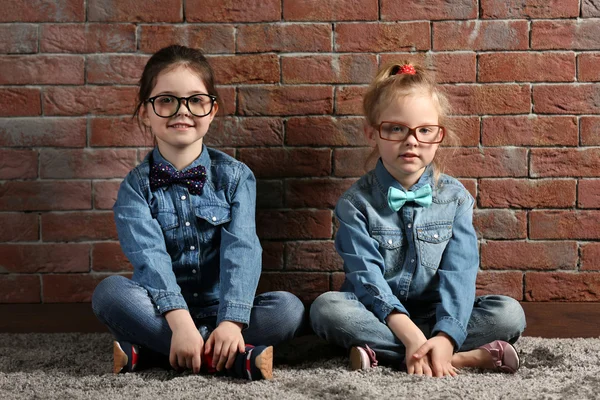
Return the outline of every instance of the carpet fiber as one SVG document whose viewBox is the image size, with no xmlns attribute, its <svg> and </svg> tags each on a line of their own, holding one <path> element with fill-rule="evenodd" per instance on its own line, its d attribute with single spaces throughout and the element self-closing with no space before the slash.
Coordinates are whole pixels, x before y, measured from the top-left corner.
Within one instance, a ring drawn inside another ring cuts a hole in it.
<svg viewBox="0 0 600 400">
<path fill-rule="evenodd" d="M 169 371 L 155 368 L 136 373 L 114 375 L 110 373 L 112 362 L 112 343 L 109 334 L 0 334 L 0 399 L 195 399 L 396 399 L 583 399 L 600 398 L 600 339 L 546 339 L 526 337 L 516 343 L 523 365 L 516 376 L 465 370 L 457 378 L 429 378 L 413 376 L 385 367 L 362 372 L 351 372 L 346 369 L 347 360 L 341 352 L 310 336 L 298 338 L 292 344 L 276 349 L 275 380 L 252 382 Z"/>
</svg>

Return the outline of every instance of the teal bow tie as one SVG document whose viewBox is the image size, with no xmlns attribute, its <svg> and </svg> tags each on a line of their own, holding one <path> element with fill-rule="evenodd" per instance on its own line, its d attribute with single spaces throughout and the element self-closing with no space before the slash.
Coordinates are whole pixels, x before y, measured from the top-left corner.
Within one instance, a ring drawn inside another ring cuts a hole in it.
<svg viewBox="0 0 600 400">
<path fill-rule="evenodd" d="M 388 193 L 388 206 L 394 211 L 398 211 L 407 201 L 412 201 L 424 207 L 429 207 L 432 203 L 432 190 L 430 185 L 426 184 L 414 192 L 405 192 L 390 186 Z"/>
</svg>

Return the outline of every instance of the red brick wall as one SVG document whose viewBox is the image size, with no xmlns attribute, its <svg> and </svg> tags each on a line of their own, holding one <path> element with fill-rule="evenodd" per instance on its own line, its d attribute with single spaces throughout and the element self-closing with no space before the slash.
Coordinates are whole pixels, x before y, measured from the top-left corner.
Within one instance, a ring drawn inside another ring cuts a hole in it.
<svg viewBox="0 0 600 400">
<path fill-rule="evenodd" d="M 130 266 L 119 249 L 111 211 L 120 179 L 142 158 L 153 141 L 129 120 L 140 72 L 150 53 L 173 42 L 203 48 L 216 70 L 227 115 L 220 130 L 211 130 L 206 143 L 223 149 L 249 165 L 258 176 L 258 226 L 265 252 L 261 290 L 287 289 L 310 301 L 320 293 L 338 287 L 342 279 L 341 263 L 331 244 L 335 226 L 331 212 L 339 195 L 360 175 L 368 149 L 361 133 L 360 98 L 380 63 L 408 58 L 433 64 L 453 104 L 463 146 L 454 152 L 448 171 L 461 179 L 478 200 L 474 220 L 481 239 L 481 271 L 478 293 L 503 293 L 525 301 L 598 301 L 600 296 L 600 70 L 600 0 L 428 0 L 424 1 L 366 0 L 174 0 L 142 1 L 76 0 L 32 1 L 4 0 L 0 18 L 0 303 L 88 301 L 96 283 L 110 273 L 130 273 Z"/>
</svg>

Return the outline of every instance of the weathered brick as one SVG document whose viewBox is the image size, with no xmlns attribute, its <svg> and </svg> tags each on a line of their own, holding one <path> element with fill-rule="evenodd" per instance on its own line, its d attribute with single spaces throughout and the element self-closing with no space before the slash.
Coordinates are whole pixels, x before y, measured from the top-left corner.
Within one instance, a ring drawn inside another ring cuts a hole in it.
<svg viewBox="0 0 600 400">
<path fill-rule="evenodd" d="M 331 172 L 331 149 L 293 148 L 289 149 L 285 148 L 253 148 L 251 149 L 240 149 L 238 159 L 247 164 L 257 177 L 263 178 L 286 177 L 299 177 L 308 176 L 312 177 L 321 176 L 328 176 Z"/>
<path fill-rule="evenodd" d="M 544 53 L 540 52 L 534 53 L 517 52 L 513 53 L 488 53 L 479 55 L 479 82 L 569 82 L 575 80 L 576 70 L 575 54 L 573 52 L 565 53 Z"/>
<path fill-rule="evenodd" d="M 19 54 L 28 53 L 36 53 L 38 50 L 38 29 L 36 25 L 32 24 L 0 24 L 0 53 L 8 54 L 13 53 Z"/>
<path fill-rule="evenodd" d="M 479 296 L 492 294 L 508 296 L 520 301 L 523 299 L 523 273 L 518 271 L 510 272 L 483 271 L 478 273 L 476 285 L 476 295 Z"/>
<path fill-rule="evenodd" d="M 369 155 L 373 153 L 374 149 L 371 147 L 360 147 L 358 148 L 339 148 L 334 150 L 333 158 L 334 162 L 333 171 L 333 176 L 340 177 L 360 177 L 369 171 L 374 168 L 376 161 L 378 157 L 375 157 L 367 163 Z"/>
<path fill-rule="evenodd" d="M 600 17 L 600 4 L 599 0 L 583 0 L 581 5 L 582 11 L 581 16 L 585 18 L 592 17 Z"/>
<path fill-rule="evenodd" d="M 0 117 L 31 116 L 41 115 L 41 93 L 40 89 L 34 88 L 0 88 Z M 4 120 L 0 120 L 1 125 Z M 16 120 L 8 120 L 12 122 Z"/>
<path fill-rule="evenodd" d="M 600 211 L 595 210 L 585 211 L 578 210 L 564 211 L 548 211 L 534 210 L 529 212 L 529 237 L 532 239 L 580 239 L 585 240 L 590 239 L 595 240 L 600 239 L 600 224 L 597 223 L 600 221 Z"/>
<path fill-rule="evenodd" d="M 37 214 L 29 213 L 0 213 L 0 225 L 4 228 L 0 230 L 0 242 L 10 242 L 33 241 L 37 241 L 39 238 L 39 219 Z"/>
<path fill-rule="evenodd" d="M 57 84 L 84 84 L 84 60 L 83 56 L 67 55 L 10 55 L 8 56 L 0 56 L 0 84 L 8 85 Z"/>
<path fill-rule="evenodd" d="M 281 0 L 248 0 L 241 2 L 234 0 L 186 0 L 185 5 L 185 17 L 187 22 L 252 22 L 279 21 L 281 18 Z"/>
<path fill-rule="evenodd" d="M 576 19 L 578 20 L 533 21 L 531 29 L 531 49 L 555 49 L 578 50 L 596 50 L 600 49 L 600 41 L 597 40 L 600 35 L 600 25 L 597 20 L 587 19 Z"/>
<path fill-rule="evenodd" d="M 41 290 L 40 277 L 37 275 L 16 275 L 12 274 L 4 275 L 0 275 L 0 303 L 41 303 Z"/>
<path fill-rule="evenodd" d="M 580 118 L 581 134 L 581 145 L 587 146 L 600 145 L 600 117 L 596 116 L 585 116 Z"/>
<path fill-rule="evenodd" d="M 437 83 L 460 83 L 475 82 L 477 78 L 477 61 L 475 52 L 429 52 L 425 53 L 405 53 L 383 54 L 380 57 L 382 65 L 393 62 L 402 63 L 408 62 L 417 65 L 427 66 L 435 72 L 435 79 Z"/>
<path fill-rule="evenodd" d="M 527 214 L 523 211 L 517 211 L 504 209 L 484 210 L 478 209 L 474 210 L 473 223 L 479 238 L 490 239 L 525 239 L 527 236 Z"/>
<path fill-rule="evenodd" d="M 103 243 L 94 243 L 92 249 L 92 270 L 95 272 L 114 272 L 131 271 L 134 269 L 122 251 L 118 242 L 105 242 Z"/>
<path fill-rule="evenodd" d="M 600 166 L 600 148 L 576 148 L 570 149 L 555 148 L 551 149 L 532 149 L 530 156 L 530 175 L 534 177 L 545 177 L 549 176 L 556 177 L 569 177 L 574 176 L 587 177 L 597 177 Z"/>
<path fill-rule="evenodd" d="M 446 117 L 445 121 L 441 121 L 442 124 L 453 131 L 458 138 L 458 144 L 461 146 L 473 147 L 479 145 L 480 141 L 480 118 L 472 116 L 454 116 L 450 117 Z M 441 146 L 457 146 L 446 141 L 442 142 Z"/>
<path fill-rule="evenodd" d="M 502 19 L 532 19 L 539 18 L 543 19 L 558 18 L 575 18 L 579 16 L 579 0 L 485 0 L 481 0 L 481 13 L 483 18 Z"/>
<path fill-rule="evenodd" d="M 596 82 L 600 81 L 600 53 L 583 53 L 578 55 L 578 80 L 583 82 L 588 81 Z"/>
<path fill-rule="evenodd" d="M 153 53 L 164 47 L 176 43 L 182 45 L 201 49 L 203 53 L 233 53 L 235 49 L 234 29 L 234 25 L 219 24 L 210 26 L 190 25 L 144 25 L 139 28 L 139 48 L 141 52 L 148 53 Z"/>
<path fill-rule="evenodd" d="M 600 270 L 600 242 L 594 242 L 590 243 L 586 243 L 581 245 L 581 270 Z"/>
<path fill-rule="evenodd" d="M 25 6 L 21 0 L 4 0 L 2 8 L 3 13 L 0 13 L 0 22 L 68 22 L 85 21 L 85 12 L 84 3 L 80 0 L 56 0 L 52 1 L 42 0 L 29 0 Z"/>
<path fill-rule="evenodd" d="M 80 212 L 54 213 L 42 214 L 41 224 L 42 237 L 45 242 L 74 242 L 104 240 L 117 240 L 117 234 L 112 212 L 95 212 Z"/>
<path fill-rule="evenodd" d="M 56 243 L 52 244 L 0 244 L 0 272 L 7 273 L 44 273 L 53 272 L 57 273 L 74 272 L 85 272 L 89 271 L 90 244 L 67 244 Z"/>
<path fill-rule="evenodd" d="M 545 179 L 539 180 L 517 179 L 482 179 L 479 183 L 479 203 L 481 207 L 512 208 L 569 208 L 575 206 L 577 182 L 573 179 L 565 180 Z"/>
<path fill-rule="evenodd" d="M 86 81 L 90 84 L 137 84 L 148 59 L 148 56 L 130 55 L 89 55 L 87 58 L 86 71 Z"/>
<path fill-rule="evenodd" d="M 15 181 L 0 184 L 0 210 L 7 211 L 29 211 L 62 210 L 90 209 L 92 200 L 91 193 L 91 186 L 90 182 L 58 181 L 35 181 L 31 182 Z"/>
<path fill-rule="evenodd" d="M 217 115 L 222 116 L 232 115 L 236 113 L 237 105 L 237 96 L 235 87 L 221 87 L 223 86 L 217 88 L 219 97 L 218 101 L 220 105 L 219 111 Z"/>
<path fill-rule="evenodd" d="M 286 124 L 286 144 L 292 146 L 366 146 L 368 143 L 363 133 L 363 119 L 354 117 L 346 118 L 336 118 L 328 116 L 319 116 L 315 117 L 293 117 L 289 119 Z"/>
<path fill-rule="evenodd" d="M 600 300 L 600 274 L 596 273 L 540 272 L 531 272 L 525 274 L 525 301 L 570 301 L 574 302 L 585 301 L 596 301 Z"/>
<path fill-rule="evenodd" d="M 457 149 L 439 148 L 436 157 L 446 160 L 445 170 L 451 175 L 457 177 L 516 177 L 527 176 L 527 150 L 523 148 L 459 148 Z"/>
<path fill-rule="evenodd" d="M 109 181 L 93 181 L 93 189 L 94 209 L 103 209 L 107 210 L 112 208 L 116 200 L 119 187 L 120 187 L 121 180 L 113 180 Z"/>
<path fill-rule="evenodd" d="M 208 58 L 209 62 L 215 73 L 216 81 L 220 84 L 253 84 L 278 83 L 280 79 L 280 69 L 278 56 L 273 54 L 259 55 L 242 55 L 220 56 L 213 56 Z"/>
<path fill-rule="evenodd" d="M 574 84 L 572 85 L 536 85 L 533 90 L 534 113 L 561 114 L 593 114 L 600 113 L 600 84 Z M 555 94 L 560 92 L 561 96 Z"/>
<path fill-rule="evenodd" d="M 30 150 L 6 150 L 0 149 L 0 180 L 15 179 L 25 179 L 36 178 L 38 175 L 38 152 Z"/>
<path fill-rule="evenodd" d="M 281 290 L 291 292 L 297 295 L 305 303 L 311 302 L 322 293 L 329 290 L 329 274 L 325 273 L 283 272 L 268 272 L 262 274 L 256 293 L 262 293 L 270 291 L 277 291 Z"/>
<path fill-rule="evenodd" d="M 332 28 L 331 24 L 279 24 L 260 24 L 242 25 L 238 27 L 236 37 L 237 51 L 243 53 L 266 52 L 328 52 L 332 50 Z"/>
<path fill-rule="evenodd" d="M 136 49 L 136 26 L 132 24 L 105 24 L 90 23 L 86 24 L 56 24 L 42 25 L 41 29 L 40 46 L 41 51 L 47 53 L 85 53 L 108 52 L 134 52 Z"/>
<path fill-rule="evenodd" d="M 454 114 L 464 115 L 479 114 L 477 115 L 496 114 L 518 114 L 530 112 L 531 92 L 529 85 L 509 84 L 487 84 L 483 85 L 442 85 L 442 89 L 448 97 Z"/>
<path fill-rule="evenodd" d="M 377 20 L 379 12 L 377 1 L 369 0 L 306 0 L 304 1 L 285 1 L 283 7 L 283 16 L 286 21 L 345 21 L 368 20 Z"/>
<path fill-rule="evenodd" d="M 530 115 L 526 116 L 507 116 L 489 117 L 483 118 L 482 133 L 482 143 L 486 146 L 554 146 L 558 145 L 571 146 L 577 146 L 578 142 L 578 126 L 576 117 L 568 116 L 547 116 Z"/>
<path fill-rule="evenodd" d="M 400 2 L 392 0 L 381 0 L 381 20 L 451 20 L 472 19 L 477 18 L 478 12 L 478 2 L 475 0 L 461 0 L 449 2 L 445 0 L 434 0 L 415 2 Z"/>
<path fill-rule="evenodd" d="M 341 272 L 333 272 L 335 273 L 331 273 L 330 284 L 330 290 L 340 291 L 341 287 L 345 280 L 345 273 Z"/>
<path fill-rule="evenodd" d="M 488 241 L 481 244 L 481 268 L 507 270 L 511 269 L 528 270 L 576 269 L 578 261 L 578 247 L 576 242 L 572 241 L 559 242 L 555 241 L 544 242 L 526 241 Z"/>
<path fill-rule="evenodd" d="M 580 208 L 600 208 L 600 179 L 580 179 L 578 187 L 578 201 L 577 206 Z"/>
<path fill-rule="evenodd" d="M 317 114 L 331 114 L 333 109 L 333 91 L 331 87 L 325 86 L 316 86 L 304 87 L 286 86 L 282 87 L 276 86 L 259 86 L 257 87 L 240 87 L 238 98 L 238 114 L 243 115 L 294 115 Z"/>
<path fill-rule="evenodd" d="M 355 182 L 355 179 L 340 179 L 325 178 L 319 179 L 286 180 L 286 206 L 292 208 L 333 208 L 342 194 Z"/>
<path fill-rule="evenodd" d="M 47 115 L 79 115 L 94 114 L 109 115 L 132 114 L 137 95 L 137 87 L 88 86 L 79 86 L 77 87 L 49 87 L 44 90 L 43 101 L 44 113 Z"/>
<path fill-rule="evenodd" d="M 136 154 L 135 150 L 127 149 L 95 149 L 73 150 L 49 150 L 42 150 L 40 156 L 40 177 L 45 178 L 57 178 L 61 179 L 80 178 L 121 178 L 127 174 L 136 164 Z"/>
<path fill-rule="evenodd" d="M 282 82 L 286 84 L 325 83 L 369 83 L 375 76 L 377 72 L 377 60 L 375 55 L 361 54 L 347 54 L 345 55 L 332 55 L 288 56 L 282 58 Z"/>
<path fill-rule="evenodd" d="M 252 117 L 248 118 L 228 117 L 221 120 L 216 120 L 211 124 L 211 128 L 203 140 L 206 145 L 219 147 L 228 146 L 240 147 L 245 146 L 277 146 L 283 144 L 283 123 L 281 119 L 275 118 L 259 118 Z"/>
<path fill-rule="evenodd" d="M 432 48 L 435 50 L 466 50 L 477 51 L 500 50 L 527 50 L 529 47 L 529 29 L 527 21 L 477 21 L 446 21 L 433 23 L 433 44 Z"/>
<path fill-rule="evenodd" d="M 284 266 L 284 242 L 266 241 L 261 241 L 261 245 L 263 249 L 262 257 L 262 264 L 263 270 L 282 270 Z"/>
<path fill-rule="evenodd" d="M 339 52 L 390 52 L 424 50 L 429 50 L 431 46 L 430 40 L 431 39 L 429 22 L 404 22 L 402 23 L 342 23 L 336 24 L 335 33 L 335 50 Z"/>
<path fill-rule="evenodd" d="M 60 147 L 84 147 L 86 144 L 86 138 L 87 122 L 85 118 L 61 118 L 45 117 L 38 118 L 0 119 L 0 146 L 13 147 L 39 147 L 43 146 Z"/>
<path fill-rule="evenodd" d="M 109 147 L 146 147 L 153 146 L 154 142 L 154 137 L 149 130 L 140 128 L 136 120 L 131 117 L 95 117 L 90 119 L 90 146 Z"/>
<path fill-rule="evenodd" d="M 110 0 L 87 0 L 87 21 L 117 22 L 183 22 L 183 0 L 155 0 L 148 2 L 141 2 L 134 0 L 121 0 L 117 2 Z"/>
<path fill-rule="evenodd" d="M 257 182 L 257 208 L 266 209 L 270 209 L 283 208 L 283 200 L 284 192 L 282 180 L 271 180 L 259 179 Z"/>
<path fill-rule="evenodd" d="M 363 96 L 367 89 L 367 86 L 337 86 L 335 89 L 335 114 L 340 115 L 363 115 L 362 106 Z"/>
<path fill-rule="evenodd" d="M 288 242 L 285 249 L 286 259 L 286 270 L 317 271 L 342 271 L 342 260 L 335 249 L 333 241 L 301 241 L 299 242 Z"/>
<path fill-rule="evenodd" d="M 285 211 L 266 210 L 257 212 L 257 228 L 258 234 L 261 239 L 330 239 L 332 232 L 332 214 L 330 210 L 297 210 Z"/>
<path fill-rule="evenodd" d="M 43 303 L 63 303 L 86 302 L 91 302 L 93 291 L 100 281 L 104 279 L 107 275 L 77 274 L 50 274 L 42 276 Z"/>
</svg>

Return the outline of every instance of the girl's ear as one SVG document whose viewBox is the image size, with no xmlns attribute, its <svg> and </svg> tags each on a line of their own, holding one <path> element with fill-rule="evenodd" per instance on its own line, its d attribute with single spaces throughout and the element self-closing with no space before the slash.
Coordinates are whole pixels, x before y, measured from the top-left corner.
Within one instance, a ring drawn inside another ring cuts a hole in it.
<svg viewBox="0 0 600 400">
<path fill-rule="evenodd" d="M 212 121 L 218 112 L 219 108 L 219 105 L 216 100 L 213 105 L 213 108 L 210 115 L 211 121 L 212 123 Z"/>
<path fill-rule="evenodd" d="M 375 139 L 378 134 L 378 131 L 374 128 L 365 120 L 363 124 L 363 130 L 365 137 L 371 146 L 376 146 L 376 139 Z"/>
<path fill-rule="evenodd" d="M 145 127 L 150 127 L 150 121 L 148 115 L 147 109 L 145 104 L 140 107 L 139 112 L 140 119 Z"/>
</svg>

